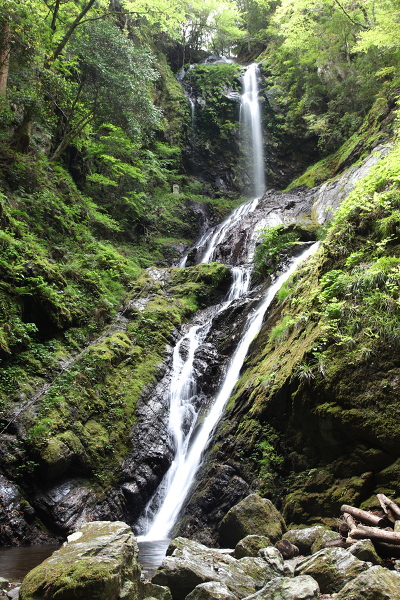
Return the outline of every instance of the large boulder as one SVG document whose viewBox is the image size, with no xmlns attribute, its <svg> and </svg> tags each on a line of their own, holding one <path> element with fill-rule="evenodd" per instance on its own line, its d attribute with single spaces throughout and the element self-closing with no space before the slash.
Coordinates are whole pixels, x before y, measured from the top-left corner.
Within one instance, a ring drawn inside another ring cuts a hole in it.
<svg viewBox="0 0 400 600">
<path fill-rule="evenodd" d="M 374 565 L 378 565 L 383 566 L 383 560 L 379 557 L 371 540 L 369 539 L 364 539 L 358 541 L 349 547 L 349 552 L 354 555 L 358 559 L 363 561 L 372 563 Z"/>
<path fill-rule="evenodd" d="M 319 587 L 317 582 L 310 576 L 299 576 L 294 578 L 279 577 L 274 579 L 258 592 L 245 599 L 247 600 L 315 600 L 319 598 Z"/>
<path fill-rule="evenodd" d="M 318 582 L 321 592 L 328 594 L 338 592 L 347 583 L 369 568 L 369 564 L 358 559 L 347 550 L 336 547 L 324 549 L 298 563 L 295 570 L 295 576 L 302 575 L 308 575 L 314 578 Z"/>
<path fill-rule="evenodd" d="M 261 558 L 268 564 L 269 568 L 277 574 L 277 576 L 288 577 L 293 577 L 294 572 L 294 568 L 287 562 L 285 562 L 280 551 L 276 548 L 270 546 L 259 550 L 258 555 Z"/>
<path fill-rule="evenodd" d="M 221 545 L 229 547 L 234 547 L 240 540 L 249 535 L 262 535 L 268 537 L 273 544 L 280 539 L 286 527 L 282 516 L 270 500 L 263 498 L 256 494 L 251 494 L 230 509 L 222 520 L 219 526 L 219 533 Z"/>
<path fill-rule="evenodd" d="M 310 527 L 303 529 L 291 529 L 286 532 L 281 538 L 287 540 L 299 548 L 300 554 L 310 554 L 313 544 L 324 535 L 328 531 L 325 527 L 317 525 L 317 526 Z"/>
<path fill-rule="evenodd" d="M 215 581 L 224 584 L 236 598 L 243 598 L 256 591 L 257 583 L 253 577 L 247 573 L 248 565 L 243 565 L 231 556 L 209 548 L 197 542 L 180 537 L 172 541 L 167 551 L 167 555 L 151 581 L 155 584 L 169 586 L 174 600 L 182 600 L 199 585 L 208 582 Z"/>
<path fill-rule="evenodd" d="M 38 566 L 28 573 L 23 582 L 20 591 L 20 600 L 116 600 L 122 598 L 126 600 L 138 600 L 140 584 L 140 568 L 138 564 L 138 547 L 130 527 L 122 522 L 95 521 L 84 525 L 71 537 L 72 541 L 66 544 Z"/>
<path fill-rule="evenodd" d="M 272 545 L 268 537 L 259 535 L 248 535 L 236 544 L 234 556 L 238 559 L 245 557 L 253 557 L 257 556 L 259 550 L 268 546 Z"/>
<path fill-rule="evenodd" d="M 186 600 L 238 600 L 236 596 L 231 592 L 227 586 L 220 582 L 211 581 L 206 583 L 200 584 L 186 597 Z"/>
<path fill-rule="evenodd" d="M 342 540 L 342 537 L 340 533 L 329 530 L 325 530 L 321 535 L 317 536 L 311 547 L 311 553 L 313 554 L 319 551 L 327 546 L 331 542 L 338 542 Z"/>
<path fill-rule="evenodd" d="M 337 595 L 335 600 L 400 600 L 400 574 L 389 570 L 380 566 L 374 566 L 359 575 L 354 579 L 346 584 Z"/>
</svg>

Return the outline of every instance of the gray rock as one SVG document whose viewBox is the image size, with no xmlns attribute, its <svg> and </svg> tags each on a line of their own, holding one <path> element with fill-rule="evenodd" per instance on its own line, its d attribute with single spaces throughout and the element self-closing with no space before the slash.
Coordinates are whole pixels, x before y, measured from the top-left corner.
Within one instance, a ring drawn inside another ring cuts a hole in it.
<svg viewBox="0 0 400 600">
<path fill-rule="evenodd" d="M 266 561 L 259 557 L 244 557 L 238 560 L 241 567 L 246 574 L 254 579 L 255 583 L 255 589 L 258 590 L 265 586 L 269 581 L 279 575 Z"/>
<path fill-rule="evenodd" d="M 235 552 L 234 556 L 238 559 L 248 556 L 248 557 L 257 556 L 258 551 L 262 548 L 272 545 L 268 537 L 264 536 L 256 535 L 248 535 L 237 543 L 235 548 Z"/>
<path fill-rule="evenodd" d="M 0 589 L 2 589 L 8 586 L 9 582 L 9 580 L 5 578 L 1 577 L 0 578 Z"/>
<path fill-rule="evenodd" d="M 362 163 L 360 166 L 349 169 L 339 177 L 333 180 L 328 181 L 318 188 L 312 210 L 312 214 L 319 223 L 323 223 L 332 218 L 342 202 L 352 190 L 357 181 L 366 176 L 374 165 L 391 151 L 392 145 L 379 146 L 374 149 Z"/>
<path fill-rule="evenodd" d="M 374 565 L 378 565 L 383 566 L 383 560 L 379 557 L 371 540 L 367 539 L 358 541 L 349 548 L 349 552 L 359 559 L 363 561 L 372 563 Z"/>
<path fill-rule="evenodd" d="M 280 539 L 286 527 L 282 516 L 269 499 L 259 497 L 257 494 L 251 494 L 236 505 L 231 508 L 222 520 L 219 526 L 219 533 L 222 545 L 231 547 L 236 545 L 239 541 L 248 535 L 263 535 L 269 538 L 273 544 Z"/>
<path fill-rule="evenodd" d="M 56 540 L 49 535 L 44 534 L 42 530 L 32 524 L 27 522 L 32 519 L 23 512 L 24 500 L 17 486 L 2 475 L 0 473 L 0 545 L 9 546 L 18 546 L 26 544 L 46 544 L 54 543 Z M 0 463 L 2 457 L 0 451 Z"/>
<path fill-rule="evenodd" d="M 151 582 L 147 581 L 141 584 L 140 591 L 140 597 L 144 599 L 145 598 L 154 598 L 158 600 L 172 600 L 172 596 L 170 591 L 168 587 L 157 585 Z"/>
<path fill-rule="evenodd" d="M 122 522 L 112 522 L 98 521 L 83 525 L 80 530 L 83 535 L 75 541 L 66 544 L 28 574 L 21 585 L 20 600 L 34 600 L 59 598 L 65 600 L 120 600 L 137 600 L 140 594 L 140 568 L 138 564 L 138 546 L 129 526 Z"/>
<path fill-rule="evenodd" d="M 317 525 L 309 528 L 301 529 L 292 529 L 286 532 L 281 538 L 286 539 L 299 548 L 300 554 L 310 554 L 312 546 L 317 539 L 323 536 L 327 529 L 321 526 Z"/>
<path fill-rule="evenodd" d="M 19 595 L 20 589 L 20 587 L 16 587 L 12 589 L 8 591 L 7 591 L 6 595 L 9 600 L 19 600 L 20 594 Z"/>
<path fill-rule="evenodd" d="M 328 548 L 322 550 L 298 563 L 295 570 L 295 576 L 300 575 L 309 575 L 317 581 L 320 587 L 321 593 L 331 593 L 338 592 L 347 583 L 361 573 L 369 568 L 368 564 L 358 559 L 345 549 L 341 548 Z"/>
<path fill-rule="evenodd" d="M 35 498 L 35 505 L 54 523 L 67 535 L 79 529 L 86 523 L 97 521 L 110 521 L 114 519 L 122 519 L 124 514 L 122 493 L 118 493 L 114 490 L 110 491 L 108 495 L 101 496 L 92 489 L 88 481 L 86 485 L 83 480 L 70 479 L 50 487 L 40 492 Z"/>
<path fill-rule="evenodd" d="M 394 571 L 389 570 L 380 566 L 374 566 L 359 575 L 354 579 L 346 584 L 338 594 L 335 600 L 400 600 L 400 574 Z"/>
<path fill-rule="evenodd" d="M 264 560 L 269 566 L 272 571 L 277 575 L 274 576 L 289 577 L 293 577 L 294 573 L 294 568 L 285 562 L 280 552 L 277 548 L 273 547 L 261 548 L 257 555 Z"/>
<path fill-rule="evenodd" d="M 270 582 L 258 592 L 245 599 L 247 600 L 311 600 L 319 598 L 319 587 L 317 582 L 312 577 L 304 575 L 293 578 L 276 578 Z"/>
<path fill-rule="evenodd" d="M 325 530 L 322 534 L 317 536 L 311 547 L 311 553 L 313 554 L 326 547 L 327 543 L 334 540 L 341 540 L 342 536 L 337 532 L 329 530 Z"/>
<path fill-rule="evenodd" d="M 227 586 L 220 582 L 213 581 L 200 584 L 186 597 L 186 600 L 237 600 L 237 596 L 232 593 Z"/>
<path fill-rule="evenodd" d="M 153 583 L 169 587 L 174 600 L 182 600 L 199 585 L 211 581 L 215 581 L 225 584 L 232 593 L 240 599 L 256 591 L 256 583 L 254 579 L 245 573 L 239 561 L 230 556 L 209 548 L 197 542 L 179 537 L 172 541 L 167 551 L 167 556 L 152 579 Z"/>
</svg>

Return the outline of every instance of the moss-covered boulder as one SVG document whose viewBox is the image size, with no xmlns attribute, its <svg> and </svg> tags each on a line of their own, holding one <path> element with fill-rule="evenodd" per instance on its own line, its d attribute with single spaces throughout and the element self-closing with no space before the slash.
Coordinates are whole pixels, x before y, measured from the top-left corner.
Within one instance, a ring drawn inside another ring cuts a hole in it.
<svg viewBox="0 0 400 600">
<path fill-rule="evenodd" d="M 238 561 L 238 562 L 245 573 L 254 579 L 256 589 L 260 589 L 266 585 L 270 581 L 281 574 L 274 569 L 267 561 L 265 561 L 260 557 L 244 557 Z"/>
<path fill-rule="evenodd" d="M 20 591 L 20 600 L 51 600 L 57 598 L 65 600 L 115 600 L 122 597 L 127 600 L 136 600 L 139 594 L 140 580 L 140 568 L 138 564 L 138 546 L 129 526 L 122 522 L 95 521 L 84 525 L 73 537 L 73 541 L 66 544 L 28 574 L 23 581 Z"/>
<path fill-rule="evenodd" d="M 246 600 L 312 600 L 320 597 L 318 584 L 311 576 L 299 576 L 292 579 L 285 577 L 278 577 L 271 581 L 263 588 L 255 594 L 248 597 Z"/>
<path fill-rule="evenodd" d="M 308 575 L 314 578 L 318 583 L 320 587 L 321 593 L 334 593 L 339 591 L 350 581 L 369 568 L 368 563 L 359 560 L 346 550 L 342 548 L 328 548 L 320 551 L 310 557 L 305 559 L 298 564 L 295 570 L 295 576 L 302 575 Z"/>
<path fill-rule="evenodd" d="M 375 565 L 383 566 L 383 560 L 379 556 L 376 551 L 374 545 L 370 539 L 364 539 L 356 542 L 349 548 L 349 552 L 353 555 L 360 560 L 371 563 Z"/>
<path fill-rule="evenodd" d="M 270 500 L 261 497 L 256 494 L 250 494 L 235 506 L 231 508 L 222 520 L 219 527 L 219 534 L 222 545 L 229 547 L 235 546 L 240 540 L 248 535 L 254 534 L 267 536 L 274 543 L 281 538 L 286 527 L 282 516 Z"/>
<path fill-rule="evenodd" d="M 235 548 L 235 552 L 234 556 L 238 559 L 245 557 L 250 557 L 257 556 L 259 550 L 268 546 L 272 545 L 270 540 L 268 537 L 260 535 L 248 535 L 237 543 Z"/>
<path fill-rule="evenodd" d="M 380 566 L 374 566 L 367 571 L 359 575 L 353 580 L 346 584 L 336 596 L 336 600 L 400 600 L 400 574 L 396 572 L 391 571 Z"/>
<path fill-rule="evenodd" d="M 167 555 L 160 567 L 152 579 L 153 583 L 169 587 L 172 594 L 173 600 L 182 600 L 199 585 L 211 581 L 223 583 L 236 597 L 243 598 L 256 591 L 256 581 L 242 567 L 239 561 L 228 555 L 224 554 L 217 550 L 208 548 L 200 543 L 179 537 L 173 540 L 167 550 Z"/>
</svg>

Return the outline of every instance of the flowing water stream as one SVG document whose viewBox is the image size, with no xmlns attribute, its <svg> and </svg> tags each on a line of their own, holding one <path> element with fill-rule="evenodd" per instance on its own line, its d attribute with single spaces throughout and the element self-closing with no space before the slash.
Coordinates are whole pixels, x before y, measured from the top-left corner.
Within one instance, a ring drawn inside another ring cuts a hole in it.
<svg viewBox="0 0 400 600">
<path fill-rule="evenodd" d="M 260 108 L 258 80 L 260 75 L 258 66 L 255 62 L 247 68 L 243 78 L 243 90 L 240 113 L 241 130 L 242 146 L 245 162 L 249 172 L 250 186 L 255 197 L 261 197 L 265 191 L 265 171 L 263 149 L 262 117 Z"/>
<path fill-rule="evenodd" d="M 146 544 L 168 538 L 177 520 L 183 504 L 189 493 L 207 447 L 237 381 L 251 342 L 260 330 L 264 316 L 277 291 L 293 272 L 299 263 L 310 255 L 318 247 L 314 244 L 292 261 L 290 265 L 267 290 L 257 307 L 247 318 L 243 334 L 230 360 L 220 387 L 200 425 L 196 422 L 200 411 L 196 403 L 197 395 L 194 364 L 196 352 L 205 340 L 213 325 L 214 318 L 226 310 L 232 303 L 246 295 L 249 290 L 251 265 L 245 252 L 243 260 L 245 264 L 232 268 L 232 285 L 226 300 L 214 310 L 214 315 L 201 325 L 194 324 L 179 341 L 174 350 L 170 394 L 170 406 L 169 427 L 175 444 L 175 457 L 161 484 L 148 505 L 145 526 L 139 541 Z M 250 138 L 252 146 L 254 187 L 260 196 L 264 192 L 265 184 L 262 154 L 262 137 L 257 82 L 257 65 L 252 65 L 245 74 L 242 104 L 244 124 L 251 128 Z M 225 222 L 203 235 L 196 246 L 204 263 L 211 262 L 218 248 L 246 214 L 254 211 L 258 203 L 258 198 L 239 206 Z"/>
</svg>

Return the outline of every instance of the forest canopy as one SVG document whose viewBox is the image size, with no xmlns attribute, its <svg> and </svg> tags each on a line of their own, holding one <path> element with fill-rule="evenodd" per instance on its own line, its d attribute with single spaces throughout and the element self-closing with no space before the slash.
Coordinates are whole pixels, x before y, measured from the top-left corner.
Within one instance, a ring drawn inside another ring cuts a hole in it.
<svg viewBox="0 0 400 600">
<path fill-rule="evenodd" d="M 37 144 L 53 161 L 59 160 L 74 146 L 86 163 L 88 193 L 102 195 L 102 191 L 115 184 L 116 164 L 122 177 L 134 182 L 134 201 L 130 199 L 138 210 L 150 188 L 169 184 L 169 173 L 179 168 L 180 138 L 167 130 L 164 104 L 156 100 L 156 90 L 161 73 L 160 56 L 166 56 L 175 72 L 190 61 L 201 61 L 210 53 L 229 56 L 244 64 L 256 60 L 262 63 L 267 100 L 274 110 L 274 128 L 279 134 L 314 140 L 320 156 L 331 153 L 359 127 L 377 95 L 396 88 L 399 63 L 400 0 L 225 0 L 216 4 L 213 0 L 29 0 L 0 0 L 0 123 L 3 152 L 15 151 L 25 153 L 34 147 L 34 130 L 49 137 L 45 148 Z M 116 127 L 131 146 L 123 157 L 105 153 L 101 157 L 95 145 Z M 170 159 L 164 159 L 167 145 Z"/>
</svg>

